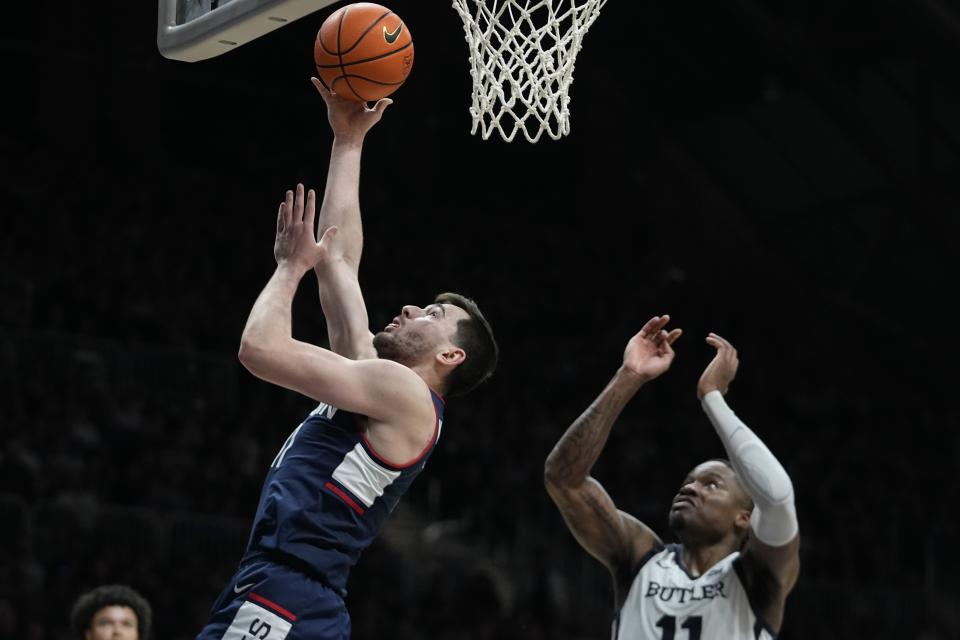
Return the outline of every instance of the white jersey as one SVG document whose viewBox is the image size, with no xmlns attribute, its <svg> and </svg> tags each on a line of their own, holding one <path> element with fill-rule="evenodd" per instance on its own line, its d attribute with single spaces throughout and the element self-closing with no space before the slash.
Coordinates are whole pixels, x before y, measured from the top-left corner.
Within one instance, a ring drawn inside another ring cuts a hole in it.
<svg viewBox="0 0 960 640">
<path fill-rule="evenodd" d="M 658 550 L 654 550 L 640 568 L 632 582 L 625 600 L 614 622 L 613 640 L 771 640 L 776 637 L 769 626 L 753 612 L 739 572 L 739 551 L 730 554 L 701 576 L 692 578 L 683 564 L 680 545 L 672 544 Z"/>
</svg>

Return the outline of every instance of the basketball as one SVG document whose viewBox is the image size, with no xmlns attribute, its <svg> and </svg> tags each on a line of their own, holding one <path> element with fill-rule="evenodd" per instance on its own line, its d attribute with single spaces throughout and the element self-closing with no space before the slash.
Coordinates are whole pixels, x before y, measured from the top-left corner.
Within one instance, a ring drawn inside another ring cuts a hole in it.
<svg viewBox="0 0 960 640">
<path fill-rule="evenodd" d="M 344 6 L 329 16 L 322 25 L 315 40 L 314 55 L 318 76 L 326 87 L 342 97 L 358 101 L 375 101 L 394 93 L 407 79 L 413 64 L 414 50 L 411 33 L 399 16 L 383 6 L 371 3 L 355 3 Z"/>
</svg>

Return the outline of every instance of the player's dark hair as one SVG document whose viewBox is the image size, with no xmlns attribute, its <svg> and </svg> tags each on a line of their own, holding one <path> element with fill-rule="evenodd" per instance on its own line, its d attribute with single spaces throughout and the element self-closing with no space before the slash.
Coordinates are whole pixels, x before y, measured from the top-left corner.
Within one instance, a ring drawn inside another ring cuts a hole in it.
<svg viewBox="0 0 960 640">
<path fill-rule="evenodd" d="M 74 604 L 70 615 L 71 627 L 79 638 L 83 638 L 86 630 L 91 628 L 94 617 L 98 611 L 106 607 L 114 606 L 129 607 L 136 614 L 139 640 L 149 640 L 149 634 L 152 622 L 152 610 L 148 601 L 136 591 L 127 585 L 112 584 L 98 587 L 80 596 Z"/>
<path fill-rule="evenodd" d="M 452 339 L 453 343 L 464 350 L 467 358 L 447 376 L 444 385 L 444 396 L 462 395 L 471 391 L 492 375 L 496 367 L 499 355 L 499 349 L 489 323 L 473 300 L 459 294 L 446 292 L 437 295 L 434 302 L 440 304 L 450 304 L 458 307 L 467 312 L 470 318 L 460 320 L 457 324 L 457 330 Z"/>
</svg>

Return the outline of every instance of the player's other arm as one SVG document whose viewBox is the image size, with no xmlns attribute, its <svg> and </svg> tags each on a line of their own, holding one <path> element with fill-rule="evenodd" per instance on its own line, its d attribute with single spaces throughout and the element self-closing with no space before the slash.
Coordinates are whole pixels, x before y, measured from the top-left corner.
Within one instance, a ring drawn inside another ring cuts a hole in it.
<svg viewBox="0 0 960 640">
<path fill-rule="evenodd" d="M 751 533 L 742 555 L 749 579 L 756 581 L 755 588 L 773 587 L 768 609 L 768 622 L 778 628 L 782 618 L 783 602 L 795 584 L 799 573 L 799 529 L 796 515 L 792 482 L 783 467 L 761 440 L 744 424 L 728 406 L 724 397 L 736 373 L 738 362 L 736 351 L 730 343 L 712 332 L 705 340 L 718 351 L 698 382 L 697 393 L 704 410 L 720 437 L 741 483 L 755 504 L 751 519 Z"/>
<path fill-rule="evenodd" d="M 680 330 L 664 331 L 670 316 L 653 317 L 627 344 L 623 364 L 601 394 L 567 430 L 547 458 L 545 465 L 545 482 L 548 493 L 559 509 L 568 527 L 582 547 L 611 570 L 618 587 L 623 586 L 639 559 L 661 541 L 656 534 L 637 519 L 617 509 L 607 492 L 590 474 L 607 440 L 613 424 L 626 405 L 642 385 L 666 371 L 673 358 L 672 342 L 680 336 Z"/>
<path fill-rule="evenodd" d="M 378 122 L 391 99 L 382 99 L 372 108 L 367 108 L 365 103 L 346 100 L 327 90 L 315 77 L 312 81 L 327 105 L 328 118 L 334 137 L 323 201 L 319 214 L 317 236 L 321 237 L 331 227 L 338 227 L 338 240 L 332 247 L 326 259 L 316 267 L 321 305 L 327 322 L 328 334 L 332 350 L 346 357 L 356 359 L 375 357 L 367 312 L 358 280 L 358 273 L 363 247 L 363 235 L 359 197 L 359 184 L 362 149 L 366 133 Z"/>
<path fill-rule="evenodd" d="M 278 214 L 277 231 L 274 251 L 278 267 L 252 308 L 241 339 L 239 358 L 247 369 L 260 378 L 346 410 L 389 422 L 399 410 L 402 415 L 420 410 L 416 399 L 428 397 L 424 382 L 409 369 L 391 361 L 377 359 L 354 361 L 327 350 L 293 339 L 291 328 L 291 308 L 294 295 L 303 275 L 326 257 L 334 243 L 337 228 L 327 229 L 319 243 L 315 241 L 313 231 L 315 195 L 311 189 L 304 198 L 303 186 L 298 184 L 296 194 L 288 191 Z"/>
</svg>

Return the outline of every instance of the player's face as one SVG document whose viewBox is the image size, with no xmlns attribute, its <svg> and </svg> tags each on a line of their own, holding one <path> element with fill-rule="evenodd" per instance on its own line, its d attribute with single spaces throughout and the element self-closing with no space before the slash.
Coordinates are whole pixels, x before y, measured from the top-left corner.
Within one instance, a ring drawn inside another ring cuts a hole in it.
<svg viewBox="0 0 960 640">
<path fill-rule="evenodd" d="M 735 474 L 727 465 L 717 461 L 709 461 L 699 465 L 687 475 L 673 501 L 669 513 L 670 528 L 682 538 L 713 543 L 735 530 L 738 522 L 745 523 L 749 518 L 749 511 L 745 506 L 743 493 Z"/>
<path fill-rule="evenodd" d="M 454 305 L 435 303 L 423 308 L 413 305 L 404 306 L 399 314 L 380 332 L 375 335 L 373 343 L 379 357 L 393 360 L 412 366 L 432 357 L 452 345 L 451 340 L 457 329 L 457 324 L 461 319 L 470 319 L 466 311 Z"/>
<path fill-rule="evenodd" d="M 97 611 L 94 615 L 90 628 L 85 631 L 85 640 L 139 640 L 137 621 L 137 616 L 131 608 L 124 606 L 108 606 Z"/>
</svg>

